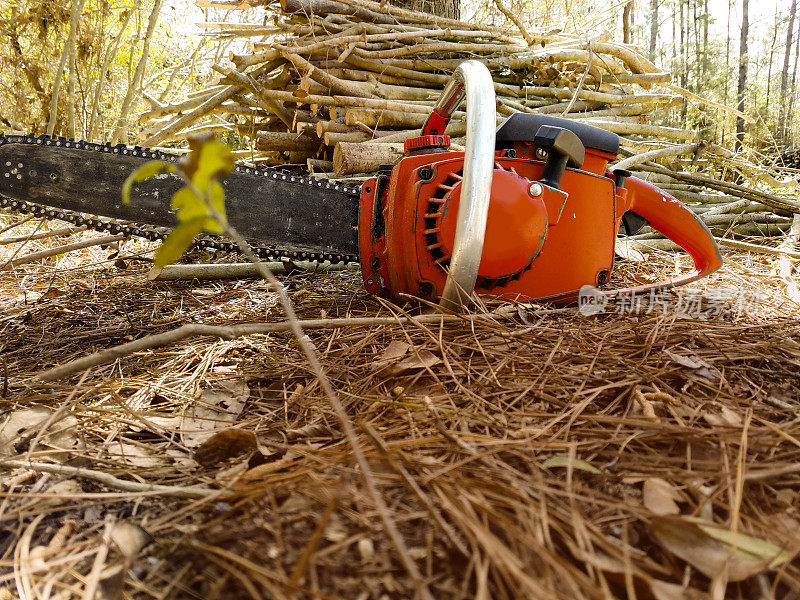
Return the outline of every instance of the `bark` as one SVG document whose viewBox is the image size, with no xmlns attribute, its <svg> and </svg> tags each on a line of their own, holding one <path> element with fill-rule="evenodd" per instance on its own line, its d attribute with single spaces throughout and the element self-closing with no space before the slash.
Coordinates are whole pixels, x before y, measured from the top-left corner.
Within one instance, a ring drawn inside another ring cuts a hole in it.
<svg viewBox="0 0 800 600">
<path fill-rule="evenodd" d="M 650 18 L 650 36 L 648 57 L 651 61 L 655 61 L 656 53 L 656 45 L 657 41 L 659 24 L 658 19 L 659 0 L 650 0 L 650 7 L 651 11 Z"/>
<path fill-rule="evenodd" d="M 632 12 L 633 4 L 633 0 L 628 1 L 623 8 L 623 43 L 628 44 L 632 44 L 631 30 Z"/>
<path fill-rule="evenodd" d="M 301 134 L 277 132 L 258 132 L 256 135 L 256 149 L 262 151 L 313 151 L 317 150 L 320 144 L 320 140 Z"/>
<path fill-rule="evenodd" d="M 745 96 L 747 84 L 748 64 L 749 5 L 749 0 L 743 0 L 742 5 L 742 20 L 740 37 L 739 70 L 737 94 L 737 110 L 744 113 L 745 105 Z M 736 124 L 736 140 L 735 147 L 737 151 L 741 149 L 744 136 L 744 119 L 741 117 L 737 117 Z"/>
<path fill-rule="evenodd" d="M 798 68 L 798 60 L 800 53 L 800 19 L 798 19 L 798 30 L 795 43 L 795 58 L 793 70 L 791 88 L 788 100 L 788 104 L 786 121 L 787 137 L 787 144 L 793 142 L 793 129 L 792 127 L 794 103 L 796 98 L 796 84 Z"/>
<path fill-rule="evenodd" d="M 781 74 L 780 103 L 779 124 L 779 139 L 785 143 L 787 132 L 789 128 L 786 119 L 788 112 L 788 100 L 787 96 L 789 67 L 791 51 L 793 43 L 794 23 L 796 12 L 796 0 L 792 0 L 789 13 L 789 21 L 787 29 L 783 68 Z"/>
<path fill-rule="evenodd" d="M 777 38 L 779 19 L 779 11 L 776 5 L 775 19 L 772 38 L 770 45 L 767 82 L 766 99 L 765 104 L 768 108 L 770 104 L 769 102 L 771 90 L 772 70 L 774 60 L 775 46 Z M 777 123 L 780 130 L 780 118 Z M 781 138 L 780 132 L 777 139 Z"/>
<path fill-rule="evenodd" d="M 305 15 L 309 15 L 313 14 L 322 17 L 333 14 L 351 15 L 370 22 L 390 24 L 398 21 L 391 16 L 359 7 L 355 7 L 339 2 L 332 0 L 281 0 L 281 6 L 283 11 L 291 13 L 300 13 Z"/>
</svg>

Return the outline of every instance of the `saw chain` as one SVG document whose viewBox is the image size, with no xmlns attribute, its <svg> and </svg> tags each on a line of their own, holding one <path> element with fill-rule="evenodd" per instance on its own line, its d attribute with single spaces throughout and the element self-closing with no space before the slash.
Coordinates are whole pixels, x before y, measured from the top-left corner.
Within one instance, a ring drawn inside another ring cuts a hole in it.
<svg viewBox="0 0 800 600">
<path fill-rule="evenodd" d="M 118 220 L 11 198 L 0 195 L 0 209 L 43 218 L 59 220 L 101 232 L 143 238 L 152 241 L 163 241 L 170 232 L 170 228 Z M 48 136 L 18 135 L 6 135 L 0 132 L 0 146 L 10 143 L 69 148 L 108 154 L 118 154 L 171 163 L 177 162 L 179 157 L 165 152 L 121 144 L 113 145 L 109 143 L 101 144 L 64 138 L 52 138 Z M 270 261 L 301 261 L 323 263 L 359 262 L 358 254 L 336 253 L 286 247 L 266 246 L 253 242 L 250 247 L 259 258 Z M 248 175 L 277 179 L 314 188 L 332 187 L 356 198 L 361 197 L 359 188 L 283 172 L 275 169 L 263 169 L 237 164 L 234 171 Z M 241 252 L 236 244 L 213 235 L 202 235 L 194 240 L 192 247 L 201 250 L 212 250 L 233 253 Z M 13 177 L 13 164 L 0 165 L 0 176 Z M 12 171 L 4 172 L 9 167 Z"/>
</svg>

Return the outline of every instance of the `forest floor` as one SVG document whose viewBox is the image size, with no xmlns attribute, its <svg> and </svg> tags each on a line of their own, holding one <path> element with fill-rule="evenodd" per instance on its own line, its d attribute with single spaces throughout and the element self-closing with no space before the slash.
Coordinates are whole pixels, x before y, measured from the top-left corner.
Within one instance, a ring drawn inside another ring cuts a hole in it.
<svg viewBox="0 0 800 600">
<path fill-rule="evenodd" d="M 586 317 L 574 307 L 490 305 L 460 321 L 329 327 L 308 331 L 370 464 L 370 478 L 388 509 L 379 510 L 333 408 L 290 331 L 225 339 L 195 336 L 50 383 L 35 378 L 43 370 L 118 344 L 190 323 L 221 324 L 286 320 L 274 292 L 262 281 L 150 283 L 146 278 L 148 263 L 120 256 L 151 252 L 152 244 L 135 241 L 118 250 L 96 247 L 0 272 L 0 599 L 11 598 L 548 598 L 800 598 L 800 327 L 797 276 L 783 276 L 778 258 L 724 250 L 725 266 L 711 277 L 637 307 L 620 304 Z M 314 274 L 303 272 L 282 277 L 301 320 L 392 316 L 416 309 L 391 305 L 366 293 L 357 272 Z M 690 268 L 687 258 L 661 253 L 642 262 L 618 261 L 613 283 L 652 281 Z M 21 254 L 66 240 L 29 241 Z M 0 245 L 1 264 L 21 245 Z M 0 214 L 0 228 L 18 218 Z M 30 222 L 12 233 L 34 230 Z"/>
</svg>

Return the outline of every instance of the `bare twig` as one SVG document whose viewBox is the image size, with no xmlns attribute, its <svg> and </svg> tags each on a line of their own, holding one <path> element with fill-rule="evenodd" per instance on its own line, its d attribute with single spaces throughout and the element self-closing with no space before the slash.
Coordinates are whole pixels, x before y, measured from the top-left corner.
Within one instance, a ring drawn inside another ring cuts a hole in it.
<svg viewBox="0 0 800 600">
<path fill-rule="evenodd" d="M 77 250 L 105 244 L 109 244 L 124 239 L 125 235 L 112 235 L 98 238 L 94 238 L 43 250 L 26 255 L 7 261 L 0 269 L 0 271 L 53 256 Z"/>
<path fill-rule="evenodd" d="M 211 494 L 218 493 L 217 490 L 197 487 L 185 487 L 143 483 L 123 480 L 103 472 L 84 468 L 14 459 L 0 459 L 0 467 L 27 469 L 43 473 L 50 473 L 72 477 L 79 477 L 93 480 L 114 489 L 131 492 L 142 492 L 155 493 L 159 495 L 182 498 L 204 498 Z"/>
<path fill-rule="evenodd" d="M 4 245 L 26 241 L 45 239 L 53 237 L 65 236 L 70 235 L 86 230 L 87 226 L 80 226 L 78 227 L 67 227 L 31 235 L 9 236 L 11 237 L 0 238 L 0 245 Z"/>
</svg>

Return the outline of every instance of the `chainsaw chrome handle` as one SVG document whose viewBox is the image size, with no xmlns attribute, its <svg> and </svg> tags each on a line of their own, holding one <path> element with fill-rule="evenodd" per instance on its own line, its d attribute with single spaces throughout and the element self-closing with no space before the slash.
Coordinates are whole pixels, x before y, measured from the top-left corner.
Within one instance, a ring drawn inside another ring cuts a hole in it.
<svg viewBox="0 0 800 600">
<path fill-rule="evenodd" d="M 480 62 L 472 60 L 460 64 L 449 81 L 423 128 L 422 135 L 442 134 L 453 113 L 466 97 L 467 113 L 466 145 L 460 198 L 454 242 L 447 279 L 440 301 L 440 307 L 458 311 L 466 306 L 474 290 L 483 249 L 490 198 L 494 163 L 496 118 L 494 84 L 488 68 Z"/>
</svg>

